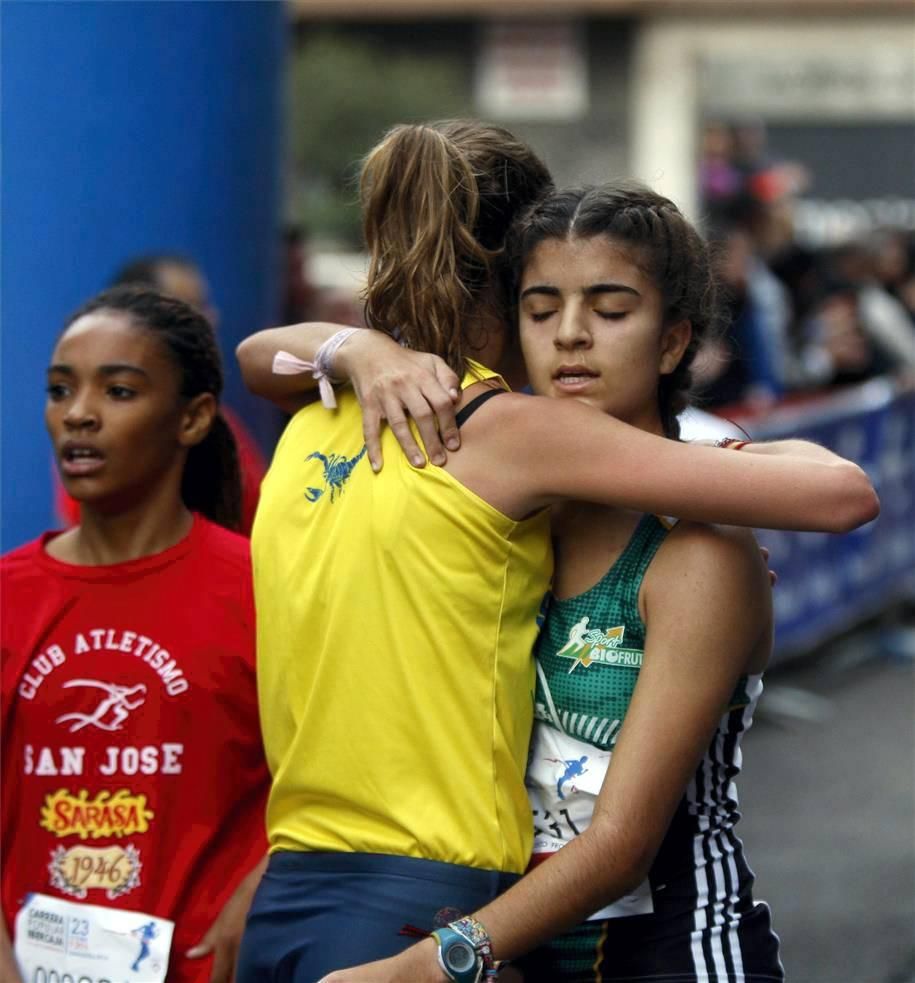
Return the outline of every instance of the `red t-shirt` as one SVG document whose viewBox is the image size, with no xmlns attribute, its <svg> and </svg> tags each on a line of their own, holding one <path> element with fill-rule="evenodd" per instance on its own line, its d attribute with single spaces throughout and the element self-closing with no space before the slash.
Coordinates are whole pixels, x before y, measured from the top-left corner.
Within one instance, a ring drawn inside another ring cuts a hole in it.
<svg viewBox="0 0 915 983">
<path fill-rule="evenodd" d="M 187 538 L 162 553 L 118 565 L 86 567 L 61 563 L 44 552 L 51 533 L 3 557 L 0 570 L 2 604 L 3 844 L 2 903 L 10 934 L 26 893 L 36 892 L 152 914 L 175 921 L 168 980 L 173 983 L 208 980 L 211 960 L 184 960 L 183 953 L 200 940 L 242 878 L 266 852 L 263 814 L 269 780 L 259 732 L 254 671 L 254 618 L 248 541 L 198 516 Z"/>
</svg>

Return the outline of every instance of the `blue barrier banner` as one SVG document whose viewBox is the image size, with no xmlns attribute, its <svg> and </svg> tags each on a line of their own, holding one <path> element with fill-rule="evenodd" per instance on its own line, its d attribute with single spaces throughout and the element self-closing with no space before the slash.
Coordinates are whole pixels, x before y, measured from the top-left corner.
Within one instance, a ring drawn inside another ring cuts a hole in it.
<svg viewBox="0 0 915 983">
<path fill-rule="evenodd" d="M 888 379 L 878 379 L 811 404 L 781 408 L 749 428 L 754 439 L 805 438 L 819 443 L 858 463 L 867 471 L 881 498 L 881 513 L 877 520 L 846 535 L 759 531 L 759 542 L 771 549 L 770 566 L 780 577 L 773 594 L 776 620 L 775 660 L 783 660 L 817 645 L 904 598 L 915 598 L 915 390 L 902 390 Z"/>
</svg>

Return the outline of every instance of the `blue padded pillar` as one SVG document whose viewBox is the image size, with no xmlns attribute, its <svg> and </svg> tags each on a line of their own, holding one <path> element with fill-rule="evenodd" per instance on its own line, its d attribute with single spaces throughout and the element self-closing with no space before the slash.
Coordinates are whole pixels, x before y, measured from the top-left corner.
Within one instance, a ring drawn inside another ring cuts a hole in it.
<svg viewBox="0 0 915 983">
<path fill-rule="evenodd" d="M 9 550 L 52 524 L 50 451 L 42 420 L 44 368 L 67 312 L 103 287 L 119 264 L 140 252 L 179 251 L 198 259 L 211 282 L 214 302 L 221 312 L 220 334 L 228 372 L 227 397 L 264 440 L 273 435 L 270 411 L 244 396 L 231 351 L 242 336 L 274 322 L 277 292 L 282 69 L 286 30 L 283 5 L 278 2 L 7 2 L 0 4 L 0 98 L 2 102 L 2 239 L 0 316 L 2 320 L 2 547 Z"/>
</svg>

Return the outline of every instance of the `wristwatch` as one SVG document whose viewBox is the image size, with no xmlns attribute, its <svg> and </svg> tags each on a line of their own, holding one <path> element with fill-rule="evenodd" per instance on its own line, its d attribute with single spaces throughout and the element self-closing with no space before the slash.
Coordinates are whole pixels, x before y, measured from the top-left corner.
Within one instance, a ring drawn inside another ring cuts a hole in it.
<svg viewBox="0 0 915 983">
<path fill-rule="evenodd" d="M 472 943 L 464 935 L 450 927 L 444 927 L 435 930 L 431 933 L 438 943 L 438 961 L 448 978 L 456 983 L 479 983 L 483 968 L 483 960 Z"/>
</svg>

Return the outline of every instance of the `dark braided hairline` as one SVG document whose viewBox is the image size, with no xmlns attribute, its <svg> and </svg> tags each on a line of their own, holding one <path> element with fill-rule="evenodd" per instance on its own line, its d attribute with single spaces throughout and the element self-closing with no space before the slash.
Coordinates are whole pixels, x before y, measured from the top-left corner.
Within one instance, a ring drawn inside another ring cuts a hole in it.
<svg viewBox="0 0 915 983">
<path fill-rule="evenodd" d="M 222 361 L 212 327 L 203 315 L 182 301 L 159 293 L 146 286 L 124 285 L 109 288 L 83 304 L 67 321 L 65 330 L 80 318 L 94 312 L 105 311 L 125 315 L 134 325 L 159 339 L 180 376 L 179 395 L 186 400 L 204 393 L 212 394 L 218 403 L 223 387 Z M 241 481 L 235 439 L 223 416 L 217 413 L 210 431 L 202 441 L 190 448 L 185 464 L 181 492 L 186 505 L 227 528 L 239 529 L 241 521 Z"/>
<path fill-rule="evenodd" d="M 691 366 L 702 342 L 717 331 L 722 315 L 718 303 L 716 286 L 707 245 L 672 201 L 640 185 L 623 184 L 567 190 L 549 196 L 527 211 L 516 225 L 512 239 L 512 253 L 517 279 L 525 261 L 537 244 L 548 237 L 587 238 L 599 236 L 631 246 L 637 251 L 634 260 L 659 288 L 664 304 L 664 317 L 667 326 L 687 318 L 693 326 L 692 337 L 676 369 L 659 380 L 660 409 L 665 432 L 675 438 L 679 433 L 677 415 L 688 405 L 692 379 Z"/>
<path fill-rule="evenodd" d="M 179 370 L 181 377 L 180 393 L 183 397 L 190 398 L 201 393 L 212 393 L 218 400 L 222 393 L 223 385 L 222 361 L 212 329 L 202 314 L 180 300 L 164 295 L 145 285 L 132 284 L 112 287 L 91 298 L 67 319 L 66 328 L 85 315 L 104 310 L 124 314 L 138 325 L 163 338 L 168 354 Z"/>
</svg>

